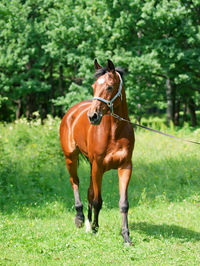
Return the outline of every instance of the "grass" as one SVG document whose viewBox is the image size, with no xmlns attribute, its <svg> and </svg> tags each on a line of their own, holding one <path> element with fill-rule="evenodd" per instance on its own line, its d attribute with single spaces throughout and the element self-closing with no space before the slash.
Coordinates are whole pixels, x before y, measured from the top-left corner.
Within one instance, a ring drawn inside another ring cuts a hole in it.
<svg viewBox="0 0 200 266">
<path fill-rule="evenodd" d="M 121 225 L 121 217 L 118 206 L 119 197 L 117 171 L 110 171 L 105 174 L 102 188 L 103 208 L 100 214 L 100 229 L 96 235 L 85 233 L 85 228 L 76 229 L 74 223 L 75 212 L 73 195 L 59 142 L 58 134 L 59 120 L 54 120 L 49 117 L 44 126 L 40 126 L 39 119 L 29 123 L 24 119 L 12 124 L 0 125 L 0 265 L 111 265 L 200 265 L 200 192 L 199 149 L 198 145 L 184 143 L 141 130 L 136 130 L 136 144 L 133 156 L 134 169 L 129 188 L 129 223 L 131 237 L 134 243 L 134 247 L 129 247 L 123 244 L 120 231 Z M 79 171 L 81 191 L 81 195 L 86 215 L 87 209 L 87 189 L 89 185 L 89 167 L 86 162 L 80 161 Z M 198 141 L 200 141 L 200 129 L 191 130 L 188 126 L 177 132 L 173 127 L 167 129 L 163 126 L 163 131 L 182 137 Z"/>
</svg>

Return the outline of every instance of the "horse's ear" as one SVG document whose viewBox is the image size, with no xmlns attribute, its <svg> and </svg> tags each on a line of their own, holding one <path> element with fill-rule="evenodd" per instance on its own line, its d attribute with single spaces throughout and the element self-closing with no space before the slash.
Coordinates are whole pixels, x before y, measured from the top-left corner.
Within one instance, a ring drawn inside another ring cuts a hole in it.
<svg viewBox="0 0 200 266">
<path fill-rule="evenodd" d="M 107 68 L 109 72 L 115 72 L 115 67 L 112 61 L 108 59 Z"/>
<path fill-rule="evenodd" d="M 97 58 L 96 60 L 95 58 L 94 63 L 95 70 L 101 69 L 102 68 L 98 63 Z"/>
</svg>

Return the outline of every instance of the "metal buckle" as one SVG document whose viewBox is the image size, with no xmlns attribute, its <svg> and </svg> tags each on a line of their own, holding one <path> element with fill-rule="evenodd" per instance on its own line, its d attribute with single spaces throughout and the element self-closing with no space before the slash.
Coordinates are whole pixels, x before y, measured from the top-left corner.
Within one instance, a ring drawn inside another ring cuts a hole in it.
<svg viewBox="0 0 200 266">
<path fill-rule="evenodd" d="M 111 101 L 108 101 L 107 104 L 108 107 L 111 108 L 112 108 L 113 105 Z"/>
</svg>

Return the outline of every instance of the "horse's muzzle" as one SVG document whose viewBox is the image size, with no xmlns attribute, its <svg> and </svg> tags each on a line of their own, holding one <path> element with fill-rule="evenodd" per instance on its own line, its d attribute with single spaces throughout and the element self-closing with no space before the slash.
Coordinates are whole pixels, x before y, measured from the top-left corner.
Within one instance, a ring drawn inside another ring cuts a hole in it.
<svg viewBox="0 0 200 266">
<path fill-rule="evenodd" d="M 95 112 L 91 114 L 90 115 L 88 111 L 88 115 L 87 113 L 89 121 L 92 125 L 99 125 L 102 119 L 102 113 L 99 113 Z"/>
</svg>

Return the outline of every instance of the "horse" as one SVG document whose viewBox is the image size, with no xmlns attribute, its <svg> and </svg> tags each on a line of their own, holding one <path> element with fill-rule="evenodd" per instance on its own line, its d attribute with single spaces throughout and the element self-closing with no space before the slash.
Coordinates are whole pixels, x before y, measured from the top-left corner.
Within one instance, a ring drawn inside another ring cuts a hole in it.
<svg viewBox="0 0 200 266">
<path fill-rule="evenodd" d="M 95 58 L 94 63 L 96 81 L 92 84 L 94 97 L 90 100 L 83 101 L 71 107 L 64 116 L 61 122 L 60 129 L 60 139 L 65 158 L 67 168 L 70 176 L 70 180 L 74 195 L 76 212 L 75 223 L 76 227 L 81 227 L 85 220 L 83 212 L 83 205 L 80 198 L 79 191 L 79 178 L 77 174 L 78 158 L 80 153 L 87 157 L 90 163 L 91 167 L 90 184 L 88 190 L 88 218 L 85 223 L 88 231 L 97 232 L 99 225 L 98 221 L 99 213 L 102 207 L 102 202 L 101 191 L 103 174 L 110 169 L 118 169 L 119 189 L 120 196 L 119 207 L 122 214 L 122 235 L 125 243 L 132 244 L 129 234 L 128 221 L 128 212 L 129 206 L 127 192 L 132 170 L 132 154 L 135 140 L 133 128 L 129 122 L 128 110 L 123 82 L 123 73 L 121 68 L 115 67 L 112 61 L 108 59 L 106 67 L 102 67 Z M 92 224 L 92 210 L 94 210 L 94 219 Z M 118 119 L 123 118 L 123 120 Z"/>
</svg>

